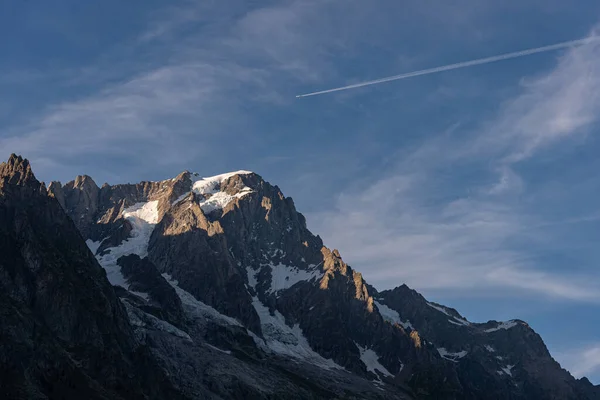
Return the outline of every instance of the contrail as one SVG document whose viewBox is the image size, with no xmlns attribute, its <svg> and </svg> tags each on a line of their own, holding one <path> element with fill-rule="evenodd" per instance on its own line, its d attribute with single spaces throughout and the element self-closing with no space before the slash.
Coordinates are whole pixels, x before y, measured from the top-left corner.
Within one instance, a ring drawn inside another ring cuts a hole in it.
<svg viewBox="0 0 600 400">
<path fill-rule="evenodd" d="M 298 98 L 313 96 L 367 86 L 391 81 L 404 79 L 417 76 L 426 75 L 451 70 L 500 61 L 529 55 L 539 53 L 546 52 L 579 45 L 586 45 L 600 40 L 600 36 L 593 36 L 587 38 L 569 41 L 520 51 L 468 61 L 411 72 L 364 82 L 336 88 L 324 90 L 295 96 Z"/>
</svg>

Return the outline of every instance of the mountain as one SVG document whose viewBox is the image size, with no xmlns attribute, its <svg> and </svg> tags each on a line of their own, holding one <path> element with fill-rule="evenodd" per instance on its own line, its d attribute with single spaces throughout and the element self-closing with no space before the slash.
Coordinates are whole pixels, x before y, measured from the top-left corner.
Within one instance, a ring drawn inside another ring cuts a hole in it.
<svg viewBox="0 0 600 400">
<path fill-rule="evenodd" d="M 576 380 L 551 357 L 540 337 L 523 321 L 471 323 L 453 309 L 430 302 L 405 285 L 380 293 L 344 262 L 339 252 L 325 247 L 320 237 L 312 234 L 291 199 L 253 172 L 239 171 L 211 177 L 185 172 L 170 180 L 98 187 L 90 176 L 80 176 L 64 185 L 53 181 L 47 189 L 34 178 L 27 161 L 13 155 L 0 169 L 0 251 L 0 278 L 4 315 L 0 327 L 4 344 L 0 392 L 12 398 L 74 398 L 73 393 L 92 393 L 85 398 L 122 398 L 357 399 L 600 399 L 600 389 L 585 379 Z M 62 369 L 65 384 L 80 385 L 62 396 L 47 382 Z"/>
</svg>

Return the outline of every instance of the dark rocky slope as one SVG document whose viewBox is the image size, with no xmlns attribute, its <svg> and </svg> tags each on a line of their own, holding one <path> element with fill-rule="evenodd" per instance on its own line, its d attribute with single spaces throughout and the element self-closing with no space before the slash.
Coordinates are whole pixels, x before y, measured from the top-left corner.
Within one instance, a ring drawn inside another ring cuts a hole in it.
<svg viewBox="0 0 600 400">
<path fill-rule="evenodd" d="M 57 201 L 47 196 L 45 187 L 36 180 L 27 161 L 12 155 L 7 163 L 0 164 L 0 298 L 2 317 L 0 325 L 0 393 L 3 398 L 18 399 L 67 398 L 112 399 L 124 398 L 133 399 L 176 397 L 175 392 L 146 349 L 137 345 L 125 311 L 105 277 L 105 273 L 86 246 L 73 222 L 65 214 Z"/>
</svg>

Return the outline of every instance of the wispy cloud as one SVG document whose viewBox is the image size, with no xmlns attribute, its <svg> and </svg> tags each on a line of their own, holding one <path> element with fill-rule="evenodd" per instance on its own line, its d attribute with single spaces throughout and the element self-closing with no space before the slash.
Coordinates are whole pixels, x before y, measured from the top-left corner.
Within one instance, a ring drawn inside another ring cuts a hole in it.
<svg viewBox="0 0 600 400">
<path fill-rule="evenodd" d="M 474 287 L 482 282 L 486 272 L 509 263 L 513 265 L 518 255 L 496 246 L 518 229 L 518 223 L 509 210 L 499 205 L 466 199 L 447 199 L 444 205 L 439 204 L 439 196 L 446 197 L 443 193 L 432 191 L 426 183 L 427 176 L 417 174 L 412 176 L 398 175 L 365 187 L 363 191 L 346 194 L 340 197 L 335 211 L 311 216 L 310 221 L 331 245 L 339 247 L 346 259 L 364 272 L 367 279 L 379 286 L 392 287 L 404 282 L 421 289 Z"/>
<path fill-rule="evenodd" d="M 542 293 L 552 297 L 563 298 L 571 300 L 596 303 L 600 303 L 599 285 L 594 283 L 589 282 L 590 277 L 582 276 L 567 276 L 556 274 L 552 274 L 537 270 L 521 270 L 510 268 L 499 268 L 492 271 L 488 274 L 488 278 L 496 285 L 504 285 L 520 289 L 537 293 Z"/>
<path fill-rule="evenodd" d="M 111 56 L 103 56 L 102 62 L 111 72 L 112 78 L 90 93 L 53 104 L 26 125 L 11 127 L 0 136 L 0 147 L 5 153 L 18 152 L 27 156 L 46 173 L 53 170 L 54 176 L 62 176 L 69 170 L 80 170 L 90 163 L 90 157 L 117 159 L 140 171 L 150 167 L 158 169 L 167 165 L 187 166 L 192 158 L 210 158 L 220 146 L 215 146 L 216 137 L 224 145 L 228 136 L 234 135 L 248 144 L 252 133 L 248 128 L 251 115 L 247 108 L 267 103 L 279 107 L 287 102 L 275 82 L 292 77 L 297 80 L 316 79 L 319 73 L 319 65 L 302 63 L 316 60 L 320 49 L 327 46 L 329 42 L 317 43 L 317 34 L 301 35 L 302 31 L 318 14 L 320 3 L 296 1 L 250 9 L 246 6 L 225 9 L 214 4 L 210 7 L 203 2 L 190 1 L 171 9 L 166 18 L 158 19 L 134 42 L 128 42 L 127 55 L 134 58 L 146 53 L 150 44 L 155 54 L 151 57 L 141 57 L 135 66 L 120 59 L 122 48 L 115 55 L 114 65 L 110 65 Z M 99 71 L 95 67 L 93 74 L 86 67 L 68 77 L 68 81 L 81 84 Z"/>
<path fill-rule="evenodd" d="M 399 53 L 395 43 L 403 39 L 391 30 L 403 24 L 398 19 L 407 18 L 398 2 L 386 1 L 376 8 L 361 1 L 318 0 L 251 3 L 238 0 L 210 1 L 186 0 L 175 2 L 166 9 L 155 10 L 146 30 L 119 44 L 87 66 L 56 72 L 66 83 L 55 90 L 59 99 L 35 116 L 28 115 L 29 124 L 9 127 L 0 135 L 0 148 L 7 154 L 14 151 L 23 153 L 36 164 L 43 165 L 46 176 L 64 176 L 68 170 L 80 170 L 90 163 L 90 158 L 104 155 L 144 170 L 153 166 L 156 160 L 165 164 L 172 162 L 182 165 L 192 157 L 205 157 L 220 149 L 208 144 L 216 135 L 226 137 L 238 131 L 250 136 L 249 121 L 253 119 L 252 106 L 268 104 L 278 107 L 290 105 L 299 86 L 337 78 L 336 65 L 358 57 L 357 48 L 369 47 Z M 417 2 L 407 5 L 422 17 L 439 22 L 442 11 L 429 11 Z M 18 79 L 31 79 L 30 73 Z M 465 22 L 462 14 L 460 24 Z"/>
<path fill-rule="evenodd" d="M 600 45 L 596 42 L 590 45 L 579 47 L 568 52 L 560 59 L 557 66 L 551 73 L 529 80 L 523 80 L 524 93 L 506 104 L 494 127 L 490 131 L 496 143 L 505 143 L 512 147 L 507 159 L 512 163 L 531 156 L 537 151 L 573 135 L 585 134 L 597 119 L 600 106 L 600 71 L 598 67 L 600 60 Z M 590 36 L 598 36 L 595 29 Z"/>
<path fill-rule="evenodd" d="M 227 106 L 229 112 L 235 113 L 237 103 L 228 102 L 227 97 L 236 86 L 242 84 L 251 85 L 260 84 L 260 71 L 253 72 L 230 65 L 221 64 L 218 68 L 213 65 L 198 63 L 190 63 L 157 68 L 138 75 L 125 82 L 106 87 L 95 95 L 53 106 L 39 119 L 26 128 L 27 132 L 18 132 L 12 137 L 0 138 L 0 148 L 20 152 L 35 160 L 54 154 L 66 163 L 74 159 L 85 161 L 86 156 L 109 155 L 113 157 L 126 157 L 143 165 L 144 158 L 160 149 L 161 156 L 152 162 L 165 163 L 183 161 L 189 157 L 201 155 L 203 139 L 198 140 L 198 125 L 202 124 L 202 139 L 221 134 L 228 128 L 232 128 L 225 113 L 219 111 L 219 107 Z M 179 122 L 175 130 L 170 122 L 175 119 Z M 195 144 L 192 149 L 186 142 Z"/>
<path fill-rule="evenodd" d="M 530 294 L 542 294 L 551 297 L 596 303 L 600 301 L 600 286 L 585 277 L 540 271 L 526 252 L 512 247 L 510 242 L 516 241 L 525 246 L 536 242 L 539 238 L 531 237 L 530 227 L 539 222 L 535 217 L 518 213 L 510 206 L 484 196 L 440 200 L 441 193 L 437 193 L 426 182 L 427 176 L 414 175 L 390 177 L 365 187 L 360 191 L 340 196 L 335 211 L 309 215 L 311 225 L 326 238 L 326 242 L 341 249 L 344 257 L 362 271 L 370 282 L 381 288 L 391 288 L 403 282 L 422 290 L 459 290 L 470 288 L 473 296 L 482 295 L 476 288 L 509 288 Z"/>
<path fill-rule="evenodd" d="M 464 288 L 506 288 L 526 294 L 543 294 L 550 297 L 595 303 L 600 301 L 600 285 L 597 280 L 564 271 L 550 271 L 538 263 L 539 252 L 552 247 L 552 239 L 541 227 L 564 223 L 540 213 L 522 200 L 534 195 L 527 181 L 515 171 L 522 162 L 550 150 L 558 143 L 565 144 L 572 138 L 584 138 L 600 117 L 600 47 L 596 44 L 569 50 L 559 59 L 555 68 L 545 74 L 523 81 L 520 93 L 503 104 L 496 116 L 473 131 L 453 129 L 444 134 L 435 134 L 412 153 L 399 155 L 400 161 L 387 176 L 351 188 L 338 199 L 335 209 L 311 215 L 309 220 L 318 232 L 322 232 L 327 242 L 339 248 L 346 259 L 364 272 L 367 279 L 382 287 L 392 287 L 404 282 L 419 289 L 459 291 Z"/>
<path fill-rule="evenodd" d="M 557 358 L 561 360 L 561 364 L 565 367 L 577 378 L 591 375 L 600 372 L 600 343 L 595 343 L 582 348 L 571 349 L 566 352 L 557 353 Z"/>
</svg>

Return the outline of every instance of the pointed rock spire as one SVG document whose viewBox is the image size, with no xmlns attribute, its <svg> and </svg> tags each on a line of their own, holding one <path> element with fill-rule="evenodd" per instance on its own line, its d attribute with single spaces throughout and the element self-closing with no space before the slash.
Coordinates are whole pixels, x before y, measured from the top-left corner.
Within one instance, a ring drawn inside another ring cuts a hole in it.
<svg viewBox="0 0 600 400">
<path fill-rule="evenodd" d="M 40 184 L 35 177 L 31 169 L 29 161 L 12 153 L 7 162 L 0 164 L 0 181 L 3 185 L 10 184 L 12 185 L 27 186 L 39 188 Z"/>
<path fill-rule="evenodd" d="M 52 197 L 56 198 L 59 203 L 63 209 L 66 209 L 65 197 L 62 185 L 59 181 L 52 181 L 48 187 L 48 194 Z"/>
</svg>

